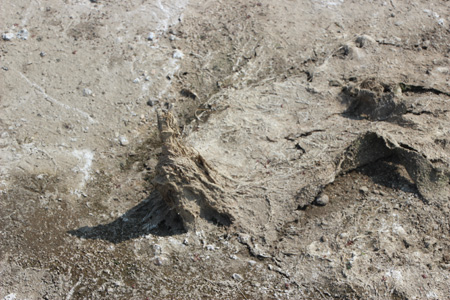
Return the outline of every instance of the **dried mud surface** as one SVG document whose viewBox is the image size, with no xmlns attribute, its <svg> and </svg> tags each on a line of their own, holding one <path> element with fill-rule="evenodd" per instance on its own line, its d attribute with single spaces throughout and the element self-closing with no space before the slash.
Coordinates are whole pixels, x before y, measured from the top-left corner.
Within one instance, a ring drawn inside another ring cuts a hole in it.
<svg viewBox="0 0 450 300">
<path fill-rule="evenodd" d="M 449 1 L 351 1 L 347 0 L 217 1 L 178 0 L 170 1 L 18 1 L 3 1 L 0 11 L 0 79 L 0 299 L 450 299 L 450 16 Z M 158 119 L 169 110 L 168 126 L 158 128 Z"/>
</svg>

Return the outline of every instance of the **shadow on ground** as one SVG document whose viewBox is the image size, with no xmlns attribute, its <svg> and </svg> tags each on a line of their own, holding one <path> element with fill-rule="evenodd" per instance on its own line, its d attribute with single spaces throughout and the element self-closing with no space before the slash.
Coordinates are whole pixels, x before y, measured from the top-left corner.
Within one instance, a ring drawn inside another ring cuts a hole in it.
<svg viewBox="0 0 450 300">
<path fill-rule="evenodd" d="M 116 244 L 150 234 L 160 236 L 167 236 L 179 234 L 185 232 L 181 219 L 174 210 L 170 210 L 157 191 L 153 191 L 150 196 L 118 218 L 112 222 L 91 227 L 86 226 L 75 230 L 68 231 L 69 234 L 81 238 L 97 240 L 105 240 Z"/>
<path fill-rule="evenodd" d="M 418 197 L 422 198 L 420 194 L 414 181 L 412 180 L 404 166 L 400 163 L 399 159 L 393 155 L 389 157 L 381 159 L 367 165 L 360 167 L 356 171 L 360 173 L 368 176 L 372 179 L 374 183 L 378 184 L 387 188 L 395 189 L 399 189 L 405 192 L 413 193 L 417 194 Z"/>
</svg>

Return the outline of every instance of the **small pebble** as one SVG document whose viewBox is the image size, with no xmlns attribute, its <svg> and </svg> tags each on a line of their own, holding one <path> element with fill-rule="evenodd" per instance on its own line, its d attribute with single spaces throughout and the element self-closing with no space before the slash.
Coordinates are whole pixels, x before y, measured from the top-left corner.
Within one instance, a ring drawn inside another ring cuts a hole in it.
<svg viewBox="0 0 450 300">
<path fill-rule="evenodd" d="M 329 86 L 338 87 L 342 86 L 342 84 L 337 80 L 329 80 Z"/>
<path fill-rule="evenodd" d="M 154 264 L 158 266 L 160 266 L 165 264 L 169 261 L 168 260 L 166 257 L 160 256 L 156 256 L 154 259 Z"/>
<path fill-rule="evenodd" d="M 181 51 L 177 49 L 173 54 L 173 58 L 177 59 L 181 59 L 185 56 L 184 55 Z"/>
<path fill-rule="evenodd" d="M 83 91 L 83 96 L 87 97 L 92 95 L 92 91 L 88 88 L 84 88 Z"/>
<path fill-rule="evenodd" d="M 137 78 L 133 80 L 133 83 L 138 83 L 141 81 L 139 80 L 141 79 Z"/>
<path fill-rule="evenodd" d="M 315 200 L 315 204 L 320 206 L 324 206 L 328 204 L 329 203 L 329 199 L 328 195 L 324 194 L 322 194 Z"/>
<path fill-rule="evenodd" d="M 154 254 L 156 255 L 160 255 L 162 252 L 162 247 L 158 244 L 154 244 L 153 246 Z"/>
<path fill-rule="evenodd" d="M 256 261 L 252 260 L 249 260 L 248 263 L 252 266 L 256 265 Z"/>
<path fill-rule="evenodd" d="M 128 139 L 124 136 L 121 136 L 119 139 L 120 144 L 123 146 L 125 146 L 129 144 L 129 143 Z"/>
<path fill-rule="evenodd" d="M 44 52 L 40 52 L 40 56 L 42 57 L 46 56 L 46 53 Z"/>
<path fill-rule="evenodd" d="M 16 298 L 16 294 L 14 293 L 12 293 L 7 295 L 2 299 L 5 300 L 15 300 Z"/>
<path fill-rule="evenodd" d="M 189 245 L 189 241 L 186 237 L 183 242 L 184 245 Z"/>
<path fill-rule="evenodd" d="M 374 43 L 375 41 L 372 37 L 365 35 L 361 35 L 363 36 L 358 36 L 356 40 L 355 41 L 356 46 L 360 48 L 362 48 L 370 44 L 370 43 Z"/>
<path fill-rule="evenodd" d="M 17 38 L 24 40 L 27 40 L 29 36 L 29 33 L 27 29 L 24 29 L 20 30 L 17 34 Z"/>
<path fill-rule="evenodd" d="M 14 34 L 12 33 L 6 33 L 2 35 L 3 40 L 8 41 L 12 40 L 14 38 Z"/>
<path fill-rule="evenodd" d="M 145 81 L 149 81 L 150 80 L 150 76 L 145 76 L 144 80 L 145 78 Z"/>
<path fill-rule="evenodd" d="M 232 276 L 233 279 L 237 281 L 242 281 L 243 279 L 244 278 L 240 275 L 236 273 L 235 272 Z"/>
<path fill-rule="evenodd" d="M 368 187 L 364 186 L 363 186 L 359 189 L 360 191 L 361 192 L 365 194 L 369 193 L 369 191 Z"/>
<path fill-rule="evenodd" d="M 147 37 L 147 38 L 149 41 L 153 41 L 155 38 L 155 34 L 152 32 L 150 32 Z"/>
<path fill-rule="evenodd" d="M 208 250 L 213 251 L 217 248 L 213 245 L 207 245 L 206 248 Z"/>
<path fill-rule="evenodd" d="M 4 71 L 8 71 L 10 69 L 8 67 L 2 66 L 2 68 Z"/>
<path fill-rule="evenodd" d="M 147 101 L 147 104 L 152 107 L 158 103 L 160 101 L 156 100 L 153 100 L 151 99 Z"/>
<path fill-rule="evenodd" d="M 235 255 L 230 255 L 230 258 L 234 260 L 237 260 L 239 258 Z"/>
<path fill-rule="evenodd" d="M 176 36 L 172 34 L 169 36 L 169 40 L 171 41 L 174 41 L 176 38 Z"/>
</svg>

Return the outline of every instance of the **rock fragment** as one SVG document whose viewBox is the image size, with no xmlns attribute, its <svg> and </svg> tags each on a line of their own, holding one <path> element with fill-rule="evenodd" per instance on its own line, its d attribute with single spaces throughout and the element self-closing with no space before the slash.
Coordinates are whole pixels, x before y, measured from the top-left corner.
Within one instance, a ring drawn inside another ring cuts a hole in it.
<svg viewBox="0 0 450 300">
<path fill-rule="evenodd" d="M 88 88 L 84 88 L 83 91 L 83 96 L 87 97 L 92 95 L 92 91 Z"/>
<path fill-rule="evenodd" d="M 210 251 L 215 251 L 216 249 L 216 247 L 214 245 L 210 244 L 211 245 L 208 245 L 207 244 L 206 249 Z"/>
<path fill-rule="evenodd" d="M 370 44 L 375 42 L 375 41 L 372 37 L 365 35 L 361 35 L 363 36 L 358 36 L 356 40 L 355 39 L 355 43 L 358 48 L 362 48 Z"/>
<path fill-rule="evenodd" d="M 153 261 L 155 265 L 159 266 L 164 265 L 168 263 L 168 258 L 167 258 L 163 256 L 156 256 Z"/>
<path fill-rule="evenodd" d="M 329 202 L 329 196 L 325 194 L 321 194 L 315 201 L 315 204 L 319 206 L 324 206 L 328 204 Z"/>
<path fill-rule="evenodd" d="M 123 136 L 120 136 L 119 139 L 120 145 L 124 146 L 129 145 L 129 141 L 128 141 L 127 137 Z"/>
<path fill-rule="evenodd" d="M 369 190 L 367 186 L 364 186 L 360 187 L 359 191 L 364 194 L 368 194 L 369 192 Z"/>
<path fill-rule="evenodd" d="M 29 33 L 27 29 L 24 29 L 20 30 L 17 34 L 17 38 L 24 40 L 27 40 L 29 36 Z"/>
<path fill-rule="evenodd" d="M 2 39 L 6 41 L 10 41 L 11 40 L 16 36 L 12 33 L 4 33 L 6 34 L 2 34 Z"/>
<path fill-rule="evenodd" d="M 161 255 L 162 251 L 162 247 L 158 244 L 154 244 L 153 246 L 154 254 L 157 255 Z"/>
<path fill-rule="evenodd" d="M 160 102 L 157 100 L 156 100 L 151 99 L 147 101 L 147 104 L 152 107 L 158 103 Z"/>
<path fill-rule="evenodd" d="M 184 54 L 182 53 L 183 52 L 177 49 L 173 54 L 173 58 L 178 59 L 182 59 L 184 56 Z"/>
<path fill-rule="evenodd" d="M 240 274 L 234 273 L 232 276 L 233 279 L 237 281 L 242 281 L 243 279 L 243 278 Z"/>
</svg>

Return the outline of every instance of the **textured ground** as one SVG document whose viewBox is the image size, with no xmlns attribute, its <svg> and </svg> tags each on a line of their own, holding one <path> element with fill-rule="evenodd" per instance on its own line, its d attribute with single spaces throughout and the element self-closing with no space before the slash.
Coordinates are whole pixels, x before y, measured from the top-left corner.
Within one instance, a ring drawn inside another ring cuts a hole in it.
<svg viewBox="0 0 450 300">
<path fill-rule="evenodd" d="M 18 1 L 2 2 L 0 20 L 0 126 L 0 299 L 407 299 L 447 299 L 449 294 L 450 262 L 450 16 L 449 1 L 366 1 L 362 3 L 347 0 L 245 1 L 152 0 L 148 1 Z M 178 121 L 182 143 L 197 150 L 223 180 L 222 188 L 235 202 L 229 209 L 235 218 L 231 226 L 220 226 L 200 213 L 198 227 L 187 232 L 182 221 L 154 188 L 163 146 L 158 135 L 156 110 L 170 108 Z"/>
</svg>

